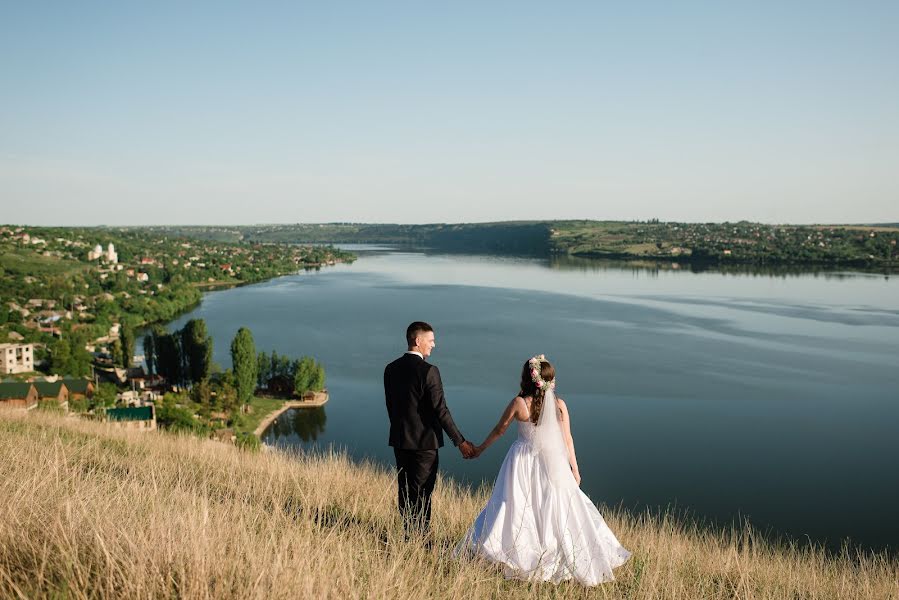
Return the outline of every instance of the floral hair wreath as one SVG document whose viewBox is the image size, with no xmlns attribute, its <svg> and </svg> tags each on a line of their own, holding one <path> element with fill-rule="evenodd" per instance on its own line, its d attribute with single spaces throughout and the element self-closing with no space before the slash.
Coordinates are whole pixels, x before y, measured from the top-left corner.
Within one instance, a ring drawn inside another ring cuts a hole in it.
<svg viewBox="0 0 899 600">
<path fill-rule="evenodd" d="M 538 389 L 544 390 L 548 388 L 555 388 L 555 378 L 547 382 L 542 379 L 540 366 L 542 362 L 547 360 L 544 355 L 540 354 L 529 359 L 530 373 L 532 380 Z"/>
</svg>

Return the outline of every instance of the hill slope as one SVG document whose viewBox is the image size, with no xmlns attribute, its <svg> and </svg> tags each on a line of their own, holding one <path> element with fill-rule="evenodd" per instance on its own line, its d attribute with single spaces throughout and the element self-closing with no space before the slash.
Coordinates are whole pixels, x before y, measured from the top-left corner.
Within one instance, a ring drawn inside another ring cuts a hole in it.
<svg viewBox="0 0 899 600">
<path fill-rule="evenodd" d="M 574 585 L 531 584 L 505 580 L 488 565 L 452 559 L 450 549 L 485 501 L 484 490 L 474 493 L 442 480 L 435 498 L 435 532 L 438 543 L 431 549 L 402 541 L 394 509 L 394 478 L 383 469 L 334 456 L 289 456 L 275 452 L 252 454 L 212 441 L 154 433 L 125 432 L 70 417 L 0 411 L 0 496 L 6 500 L 0 506 L 0 597 L 147 598 L 351 598 L 366 597 L 489 598 L 494 597 L 599 598 L 885 598 L 898 596 L 897 564 L 882 557 L 829 558 L 818 552 L 772 548 L 743 531 L 728 536 L 701 532 L 668 518 L 660 519 L 606 510 L 607 521 L 636 557 L 617 571 L 618 581 L 590 590 Z"/>
</svg>

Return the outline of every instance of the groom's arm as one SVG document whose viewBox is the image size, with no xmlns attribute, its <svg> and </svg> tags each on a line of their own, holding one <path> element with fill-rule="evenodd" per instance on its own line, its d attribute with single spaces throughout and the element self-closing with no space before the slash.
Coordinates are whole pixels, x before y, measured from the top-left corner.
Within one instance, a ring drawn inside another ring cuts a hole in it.
<svg viewBox="0 0 899 600">
<path fill-rule="evenodd" d="M 427 374 L 426 379 L 426 390 L 432 405 L 434 411 L 441 426 L 450 438 L 455 446 L 459 446 L 466 441 L 456 426 L 446 404 L 442 383 L 439 371 L 437 367 L 432 365 Z"/>
</svg>

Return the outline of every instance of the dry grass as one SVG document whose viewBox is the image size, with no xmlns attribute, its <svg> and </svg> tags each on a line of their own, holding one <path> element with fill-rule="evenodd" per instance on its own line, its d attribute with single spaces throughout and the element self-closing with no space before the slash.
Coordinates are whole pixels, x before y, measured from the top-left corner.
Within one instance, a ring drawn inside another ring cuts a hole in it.
<svg viewBox="0 0 899 600">
<path fill-rule="evenodd" d="M 452 560 L 450 549 L 485 502 L 485 490 L 473 493 L 446 480 L 439 482 L 435 502 L 435 532 L 439 543 L 427 550 L 420 543 L 404 542 L 394 508 L 394 479 L 384 468 L 352 462 L 342 456 L 288 456 L 278 453 L 244 453 L 231 446 L 194 438 L 106 429 L 106 425 L 33 412 L 26 415 L 0 412 L 0 499 L 0 598 L 456 598 L 529 597 L 538 598 L 835 598 L 899 598 L 896 562 L 881 556 L 831 558 L 815 550 L 774 549 L 745 531 L 724 535 L 700 531 L 673 520 L 606 510 L 608 523 L 635 557 L 617 572 L 618 581 L 595 588 L 507 581 L 485 564 Z"/>
</svg>

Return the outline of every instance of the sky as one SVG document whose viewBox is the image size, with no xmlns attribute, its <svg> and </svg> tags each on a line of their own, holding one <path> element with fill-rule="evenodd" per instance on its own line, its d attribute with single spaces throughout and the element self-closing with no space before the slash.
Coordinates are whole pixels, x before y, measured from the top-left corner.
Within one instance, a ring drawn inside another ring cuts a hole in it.
<svg viewBox="0 0 899 600">
<path fill-rule="evenodd" d="M 748 220 L 772 223 L 862 223 L 899 221 L 899 2 L 501 2 L 135 2 L 57 2 L 0 0 L 0 222 L 40 225 L 238 224 L 316 222 L 420 223 L 560 219 L 606 219 L 710 222 Z"/>
</svg>

